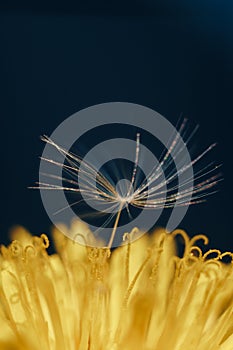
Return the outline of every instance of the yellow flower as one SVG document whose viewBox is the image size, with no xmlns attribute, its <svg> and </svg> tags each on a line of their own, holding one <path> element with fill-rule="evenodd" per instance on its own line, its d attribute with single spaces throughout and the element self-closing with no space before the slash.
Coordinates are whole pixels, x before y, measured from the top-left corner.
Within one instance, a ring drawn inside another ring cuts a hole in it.
<svg viewBox="0 0 233 350">
<path fill-rule="evenodd" d="M 106 248 L 91 248 L 75 243 L 54 229 L 53 235 L 57 254 L 48 255 L 46 249 L 49 244 L 47 236 L 33 237 L 20 227 L 13 234 L 13 241 L 9 247 L 2 246 L 0 261 L 0 349 L 61 350 L 190 350 L 233 350 L 233 263 L 227 264 L 220 261 L 227 255 L 232 258 L 231 252 L 222 254 L 216 249 L 203 254 L 196 242 L 202 240 L 207 244 L 207 238 L 201 235 L 189 239 L 185 232 L 178 230 L 169 235 L 159 229 L 153 236 L 146 235 L 130 244 L 133 233 L 124 236 L 128 243 L 112 251 Z M 176 236 L 181 234 L 186 244 L 182 258 L 176 255 Z M 72 230 L 80 232 L 84 235 L 87 230 L 81 223 L 75 223 Z"/>
</svg>

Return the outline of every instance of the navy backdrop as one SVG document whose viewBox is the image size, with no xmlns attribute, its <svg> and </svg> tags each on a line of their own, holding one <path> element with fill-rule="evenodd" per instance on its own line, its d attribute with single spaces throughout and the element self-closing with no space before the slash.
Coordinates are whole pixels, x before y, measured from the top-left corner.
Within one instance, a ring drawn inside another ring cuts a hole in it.
<svg viewBox="0 0 233 350">
<path fill-rule="evenodd" d="M 199 1 L 142 1 L 127 2 L 119 1 L 106 4 L 102 1 L 66 2 L 47 5 L 42 1 L 39 5 L 22 2 L 18 5 L 11 3 L 11 7 L 1 4 L 0 21 L 0 37 L 1 53 L 0 57 L 1 119 L 1 216 L 0 225 L 1 241 L 5 243 L 10 228 L 17 224 L 23 225 L 34 233 L 49 232 L 51 224 L 41 203 L 39 192 L 26 189 L 38 179 L 39 156 L 44 148 L 39 138 L 40 134 L 50 134 L 63 120 L 76 111 L 94 104 L 113 101 L 133 102 L 153 108 L 172 122 L 176 122 L 181 113 L 202 126 L 195 142 L 202 147 L 216 141 L 220 144 L 211 156 L 223 163 L 224 183 L 219 187 L 220 191 L 205 204 L 191 207 L 180 226 L 190 233 L 205 233 L 211 237 L 211 246 L 223 249 L 233 249 L 232 229 L 232 126 L 233 110 L 232 105 L 233 87 L 233 6 L 230 1 L 207 1 L 203 3 Z"/>
</svg>

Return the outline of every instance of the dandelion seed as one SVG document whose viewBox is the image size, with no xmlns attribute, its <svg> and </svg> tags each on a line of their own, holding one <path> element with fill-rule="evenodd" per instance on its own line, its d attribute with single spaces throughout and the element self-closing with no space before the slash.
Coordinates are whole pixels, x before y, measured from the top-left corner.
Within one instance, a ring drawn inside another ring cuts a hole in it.
<svg viewBox="0 0 233 350">
<path fill-rule="evenodd" d="M 53 159 L 42 158 L 42 160 L 52 165 L 60 167 L 67 173 L 68 177 L 61 177 L 46 173 L 44 176 L 53 180 L 62 180 L 64 185 L 57 185 L 53 183 L 43 182 L 39 182 L 37 188 L 44 190 L 63 191 L 77 194 L 78 200 L 73 202 L 69 206 L 61 208 L 56 213 L 66 210 L 68 207 L 81 206 L 85 201 L 98 203 L 102 207 L 102 212 L 107 218 L 97 230 L 113 222 L 112 232 L 107 245 L 108 247 L 112 246 L 116 233 L 120 218 L 124 209 L 127 211 L 129 221 L 133 220 L 131 214 L 131 209 L 148 210 L 172 209 L 175 206 L 187 206 L 204 202 L 208 196 L 216 192 L 216 186 L 222 179 L 219 169 L 222 165 L 215 165 L 213 162 L 196 171 L 193 184 L 193 178 L 186 176 L 182 183 L 177 184 L 178 179 L 181 174 L 188 173 L 189 169 L 198 165 L 201 161 L 217 144 L 212 144 L 188 164 L 182 165 L 182 152 L 184 146 L 180 146 L 180 142 L 179 135 L 183 135 L 185 146 L 189 144 L 197 130 L 197 127 L 190 132 L 188 130 L 186 118 L 182 123 L 176 136 L 171 139 L 166 151 L 160 160 L 159 165 L 153 166 L 149 175 L 144 179 L 138 179 L 137 177 L 140 152 L 140 134 L 137 132 L 136 139 L 135 161 L 131 176 L 131 180 L 124 180 L 123 184 L 116 183 L 102 172 L 98 172 L 95 167 L 70 151 L 65 149 L 46 136 L 42 136 L 42 140 L 53 147 L 66 158 L 66 164 L 63 164 Z M 177 159 L 181 165 L 178 171 L 172 162 Z"/>
</svg>

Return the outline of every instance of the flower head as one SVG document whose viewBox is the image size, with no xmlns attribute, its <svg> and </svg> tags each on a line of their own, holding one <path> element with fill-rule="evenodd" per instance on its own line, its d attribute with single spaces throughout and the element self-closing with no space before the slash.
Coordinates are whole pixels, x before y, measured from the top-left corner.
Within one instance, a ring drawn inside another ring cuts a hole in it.
<svg viewBox="0 0 233 350">
<path fill-rule="evenodd" d="M 2 246 L 0 260 L 0 322 L 1 326 L 0 339 L 0 349 L 87 350 L 117 349 L 163 350 L 193 349 L 197 350 L 232 350 L 233 336 L 233 263 L 225 264 L 221 260 L 228 255 L 232 259 L 232 253 L 222 253 L 217 250 L 210 250 L 203 254 L 196 241 L 207 243 L 207 237 L 200 235 L 190 239 L 185 232 L 178 230 L 169 235 L 161 229 L 151 236 L 147 235 L 131 243 L 133 232 L 123 237 L 129 243 L 112 251 L 107 248 L 87 247 L 74 242 L 54 229 L 53 236 L 57 254 L 48 255 L 46 249 L 49 244 L 47 236 L 43 234 L 39 237 L 33 237 L 20 227 L 13 234 L 13 240 L 9 247 Z M 185 240 L 184 254 L 180 258 L 176 253 L 176 238 L 179 234 Z M 85 236 L 89 229 L 81 222 L 75 222 L 71 228 L 75 232 L 80 232 Z"/>
</svg>

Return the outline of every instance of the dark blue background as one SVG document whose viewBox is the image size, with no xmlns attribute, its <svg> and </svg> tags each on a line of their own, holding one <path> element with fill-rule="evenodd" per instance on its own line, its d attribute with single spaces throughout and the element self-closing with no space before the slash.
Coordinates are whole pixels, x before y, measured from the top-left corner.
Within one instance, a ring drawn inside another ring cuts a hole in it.
<svg viewBox="0 0 233 350">
<path fill-rule="evenodd" d="M 10 6 L 1 4 L 0 22 L 1 122 L 1 210 L 0 230 L 2 242 L 6 239 L 9 228 L 17 223 L 23 225 L 34 233 L 49 232 L 51 224 L 41 203 L 39 192 L 26 189 L 38 179 L 39 156 L 43 148 L 43 144 L 39 139 L 40 134 L 49 134 L 66 118 L 76 111 L 94 104 L 113 101 L 122 101 L 138 103 L 156 110 L 175 124 L 181 113 L 202 126 L 195 142 L 200 149 L 215 141 L 220 144 L 210 157 L 224 163 L 223 169 L 225 180 L 218 194 L 210 198 L 206 204 L 191 207 L 181 225 L 191 234 L 204 233 L 211 237 L 211 246 L 216 246 L 222 249 L 233 249 L 232 228 L 232 126 L 233 110 L 232 106 L 233 88 L 233 6 L 230 1 L 198 1 L 127 1 L 105 2 L 101 1 L 66 2 L 47 5 L 42 1 L 38 6 L 26 2 Z"/>
</svg>

